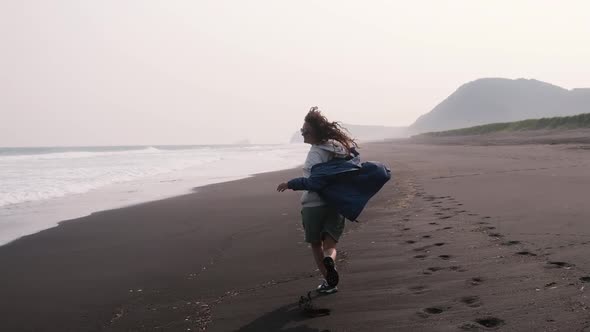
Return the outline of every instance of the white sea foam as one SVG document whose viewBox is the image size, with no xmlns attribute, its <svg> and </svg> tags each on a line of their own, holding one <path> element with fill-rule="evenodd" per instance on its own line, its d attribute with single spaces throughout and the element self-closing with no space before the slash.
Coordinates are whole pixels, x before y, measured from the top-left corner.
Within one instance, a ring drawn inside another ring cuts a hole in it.
<svg viewBox="0 0 590 332">
<path fill-rule="evenodd" d="M 70 152 L 9 156 L 0 157 L 0 167 L 2 171 L 0 181 L 0 207 L 29 201 L 42 200 L 65 196 L 69 194 L 80 194 L 115 183 L 125 182 L 209 163 L 222 158 L 222 153 L 201 152 L 197 149 L 189 150 L 174 150 L 164 151 L 152 147 L 140 150 L 99 152 Z"/>
<path fill-rule="evenodd" d="M 308 147 L 302 144 L 288 145 L 177 147 L 168 148 L 158 147 L 104 148 L 77 148 L 72 151 L 38 149 L 34 151 L 0 151 L 0 244 L 30 233 L 54 226 L 60 220 L 82 216 L 91 212 L 183 193 L 197 186 L 246 177 L 253 174 L 295 167 L 303 162 Z M 107 196 L 98 193 L 109 192 Z"/>
<path fill-rule="evenodd" d="M 0 155 L 0 163 L 4 162 L 17 161 L 51 160 L 68 159 L 93 158 L 93 157 L 120 156 L 127 156 L 135 154 L 149 154 L 161 152 L 163 151 L 154 147 L 146 147 L 141 149 L 114 151 L 79 151 L 57 152 L 52 152 L 31 154 L 8 155 L 4 156 Z"/>
</svg>

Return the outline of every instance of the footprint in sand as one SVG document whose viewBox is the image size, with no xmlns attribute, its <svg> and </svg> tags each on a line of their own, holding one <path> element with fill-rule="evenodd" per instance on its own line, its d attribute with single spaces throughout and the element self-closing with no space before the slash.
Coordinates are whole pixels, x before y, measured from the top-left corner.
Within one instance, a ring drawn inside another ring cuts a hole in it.
<svg viewBox="0 0 590 332">
<path fill-rule="evenodd" d="M 459 266 L 452 266 L 448 268 L 445 268 L 436 266 L 434 267 L 429 267 L 425 270 L 427 271 L 423 271 L 423 274 L 429 275 L 435 272 L 448 269 L 448 270 L 453 271 L 462 272 L 466 272 L 467 270 Z"/>
<path fill-rule="evenodd" d="M 555 282 L 550 282 L 546 284 L 543 286 L 547 288 L 551 287 L 556 288 L 552 286 L 556 286 L 558 284 Z"/>
<path fill-rule="evenodd" d="M 431 315 L 435 315 L 440 314 L 449 308 L 437 307 L 427 307 L 429 308 L 425 308 L 418 312 L 417 311 L 417 315 L 423 318 L 428 318 L 430 314 Z"/>
<path fill-rule="evenodd" d="M 474 277 L 470 279 L 469 282 L 471 285 L 476 286 L 482 284 L 484 281 L 484 279 L 480 277 Z"/>
<path fill-rule="evenodd" d="M 436 272 L 443 269 L 442 267 L 430 267 L 428 268 L 422 272 L 422 274 L 427 275 L 432 275 L 433 272 Z"/>
<path fill-rule="evenodd" d="M 441 242 L 431 245 L 424 246 L 422 247 L 415 248 L 412 250 L 416 251 L 421 252 L 419 251 L 424 251 L 428 252 L 429 251 L 428 249 L 433 246 L 442 246 L 446 243 L 442 242 Z"/>
<path fill-rule="evenodd" d="M 415 286 L 409 287 L 409 290 L 414 294 L 419 295 L 424 293 L 428 291 L 429 290 L 428 287 L 421 285 L 417 285 L 419 286 Z"/>
<path fill-rule="evenodd" d="M 427 307 L 429 308 L 424 308 L 423 311 L 429 314 L 439 314 L 443 312 L 445 310 L 439 307 Z"/>
<path fill-rule="evenodd" d="M 498 327 L 504 325 L 505 323 L 503 320 L 495 317 L 485 317 L 476 319 L 474 323 L 472 322 L 465 323 L 459 326 L 460 329 L 467 331 L 480 331 L 482 326 L 489 329 Z"/>
<path fill-rule="evenodd" d="M 482 304 L 479 297 L 477 296 L 464 296 L 459 299 L 459 301 L 465 304 L 470 307 L 480 307 Z"/>
<path fill-rule="evenodd" d="M 468 271 L 466 269 L 461 267 L 462 266 L 453 266 L 449 267 L 449 270 L 454 271 L 460 272 L 464 272 Z"/>
<path fill-rule="evenodd" d="M 504 324 L 504 320 L 494 317 L 483 317 L 485 318 L 480 318 L 475 320 L 477 323 L 487 328 L 494 328 L 500 326 Z"/>
<path fill-rule="evenodd" d="M 547 262 L 546 268 L 561 268 L 570 269 L 575 265 L 566 262 L 556 261 L 551 261 Z"/>
</svg>

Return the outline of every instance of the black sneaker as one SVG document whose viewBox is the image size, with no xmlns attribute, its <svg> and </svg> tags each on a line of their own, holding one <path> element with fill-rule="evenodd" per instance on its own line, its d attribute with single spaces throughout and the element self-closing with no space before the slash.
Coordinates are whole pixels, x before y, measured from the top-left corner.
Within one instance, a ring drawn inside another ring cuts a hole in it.
<svg viewBox="0 0 590 332">
<path fill-rule="evenodd" d="M 336 286 L 330 286 L 325 279 L 323 279 L 321 284 L 317 287 L 316 291 L 319 293 L 324 294 L 329 294 L 337 292 L 338 290 Z"/>
<path fill-rule="evenodd" d="M 323 263 L 326 268 L 327 272 L 326 277 L 327 284 L 331 287 L 336 287 L 339 281 L 339 277 L 338 273 L 335 268 L 335 264 L 334 260 L 330 257 L 328 256 L 323 259 Z"/>
</svg>

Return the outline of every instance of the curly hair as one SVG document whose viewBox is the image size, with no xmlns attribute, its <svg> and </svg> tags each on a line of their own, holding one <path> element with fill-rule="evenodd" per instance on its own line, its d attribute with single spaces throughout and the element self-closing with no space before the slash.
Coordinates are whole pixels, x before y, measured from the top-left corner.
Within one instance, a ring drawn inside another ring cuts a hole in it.
<svg viewBox="0 0 590 332">
<path fill-rule="evenodd" d="M 309 111 L 305 117 L 304 121 L 310 125 L 313 130 L 315 136 L 322 142 L 332 139 L 339 142 L 346 148 L 348 152 L 351 152 L 352 148 L 358 148 L 358 144 L 347 134 L 348 130 L 341 126 L 339 122 L 331 122 L 323 115 L 322 115 L 317 106 L 313 106 Z"/>
</svg>

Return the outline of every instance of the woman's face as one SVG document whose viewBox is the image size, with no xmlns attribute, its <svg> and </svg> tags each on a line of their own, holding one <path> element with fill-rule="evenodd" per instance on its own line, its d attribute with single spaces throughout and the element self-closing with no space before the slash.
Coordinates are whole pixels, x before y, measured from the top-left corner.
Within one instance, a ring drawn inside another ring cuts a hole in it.
<svg viewBox="0 0 590 332">
<path fill-rule="evenodd" d="M 313 129 L 307 122 L 304 122 L 303 126 L 300 131 L 304 139 L 304 143 L 312 144 L 316 144 L 317 140 L 314 134 Z"/>
</svg>

